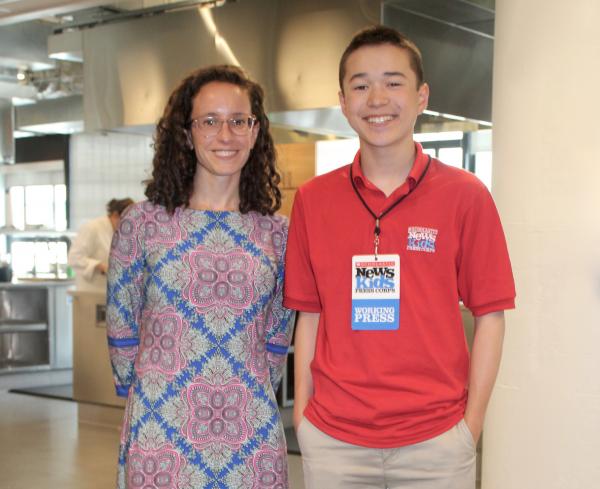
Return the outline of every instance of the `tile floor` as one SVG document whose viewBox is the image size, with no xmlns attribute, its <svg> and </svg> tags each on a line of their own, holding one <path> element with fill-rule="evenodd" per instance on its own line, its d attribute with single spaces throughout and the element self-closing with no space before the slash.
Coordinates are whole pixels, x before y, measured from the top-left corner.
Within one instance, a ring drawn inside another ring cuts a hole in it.
<svg viewBox="0 0 600 489">
<path fill-rule="evenodd" d="M 50 399 L 0 391 L 0 489 L 30 489 L 40 487 L 52 489 L 114 489 L 115 469 L 119 434 L 116 430 L 77 424 L 77 403 Z M 289 455 L 290 489 L 304 489 L 300 456 Z"/>
</svg>

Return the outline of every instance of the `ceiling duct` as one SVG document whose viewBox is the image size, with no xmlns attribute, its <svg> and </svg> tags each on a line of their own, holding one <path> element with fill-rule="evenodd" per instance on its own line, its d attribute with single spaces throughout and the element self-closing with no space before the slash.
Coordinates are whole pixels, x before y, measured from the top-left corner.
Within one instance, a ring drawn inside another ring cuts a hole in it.
<svg viewBox="0 0 600 489">
<path fill-rule="evenodd" d="M 37 22 L 23 24 L 0 27 L 0 98 L 13 99 L 14 104 L 20 103 L 17 99 L 25 103 L 33 103 L 38 93 L 35 87 L 27 83 L 27 77 L 32 74 L 54 68 L 54 60 L 49 59 L 46 50 L 46 39 L 52 31 L 51 27 Z"/>
<path fill-rule="evenodd" d="M 48 56 L 53 59 L 75 62 L 79 63 L 83 62 L 82 33 L 78 30 L 72 30 L 49 36 L 47 42 Z"/>
<path fill-rule="evenodd" d="M 0 80 L 0 98 L 11 100 L 13 97 L 21 99 L 27 99 L 32 100 L 36 97 L 37 91 L 34 86 L 18 83 L 17 79 L 13 82 L 4 81 Z"/>
<path fill-rule="evenodd" d="M 105 3 L 105 0 L 6 0 L 2 0 L 0 7 L 0 26 L 22 23 L 33 20 L 40 19 L 62 14 L 76 10 L 80 10 L 84 8 Z"/>
<path fill-rule="evenodd" d="M 227 2 L 232 3 L 238 0 L 155 0 L 151 1 L 143 0 L 129 0 L 99 6 L 70 13 L 60 17 L 61 22 L 56 31 L 61 31 L 96 27 L 100 25 L 131 20 L 146 17 L 160 15 L 171 11 L 191 9 L 201 7 L 220 7 Z"/>
<path fill-rule="evenodd" d="M 83 102 L 81 94 L 72 96 L 53 99 L 42 100 L 35 104 L 22 106 L 16 108 L 15 119 L 15 126 L 17 130 L 37 134 L 71 134 L 83 131 Z"/>
<path fill-rule="evenodd" d="M 44 24 L 40 22 L 30 22 L 21 24 L 0 27 L 0 64 L 1 66 L 34 71 L 48 69 L 54 67 L 54 62 L 48 58 L 46 50 L 46 41 L 49 35 L 52 34 L 52 27 L 48 24 Z"/>
</svg>

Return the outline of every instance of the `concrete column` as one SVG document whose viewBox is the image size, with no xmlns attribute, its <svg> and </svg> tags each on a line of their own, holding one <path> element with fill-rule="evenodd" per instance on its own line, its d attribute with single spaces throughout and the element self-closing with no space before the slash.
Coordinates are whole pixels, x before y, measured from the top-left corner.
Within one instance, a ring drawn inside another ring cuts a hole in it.
<svg viewBox="0 0 600 489">
<path fill-rule="evenodd" d="M 493 191 L 506 229 L 517 285 L 517 310 L 507 314 L 507 332 L 503 362 L 484 430 L 482 489 L 591 489 L 600 487 L 600 116 L 600 2 L 596 0 L 574 0 L 568 3 L 555 0 L 501 0 L 497 2 L 493 93 L 494 153 Z"/>
</svg>

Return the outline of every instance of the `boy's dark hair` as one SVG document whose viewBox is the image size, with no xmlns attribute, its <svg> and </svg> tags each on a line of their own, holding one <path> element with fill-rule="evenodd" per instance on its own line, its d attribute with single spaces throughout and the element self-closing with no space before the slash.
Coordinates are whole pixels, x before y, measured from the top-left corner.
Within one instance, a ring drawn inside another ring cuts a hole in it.
<svg viewBox="0 0 600 489">
<path fill-rule="evenodd" d="M 257 139 L 241 172 L 239 188 L 240 198 L 239 210 L 243 213 L 254 211 L 264 214 L 272 214 L 281 207 L 281 193 L 278 187 L 280 176 L 276 168 L 276 153 L 274 143 L 269 130 L 269 121 L 263 104 L 264 96 L 262 88 L 248 77 L 246 73 L 238 67 L 227 65 L 219 65 L 198 69 L 187 76 L 172 93 L 162 116 L 157 125 L 154 141 L 153 175 L 146 183 L 145 195 L 152 203 L 164 206 L 172 214 L 176 207 L 189 205 L 189 201 L 193 191 L 193 184 L 198 162 L 194 149 L 190 146 L 188 136 L 194 99 L 202 87 L 212 82 L 224 82 L 240 87 L 248 94 L 252 113 L 257 119 L 259 126 Z"/>
<path fill-rule="evenodd" d="M 135 202 L 130 198 L 116 199 L 112 198 L 106 205 L 107 215 L 111 215 L 115 213 L 122 215 L 126 208 Z"/>
<path fill-rule="evenodd" d="M 405 50 L 408 54 L 411 67 L 415 73 L 417 80 L 417 87 L 420 87 L 424 81 L 424 73 L 421 53 L 415 44 L 405 36 L 394 29 L 383 25 L 376 25 L 364 29 L 358 32 L 353 38 L 342 55 L 339 66 L 339 82 L 340 88 L 343 92 L 343 80 L 346 73 L 346 63 L 348 58 L 352 53 L 365 46 L 373 46 L 385 44 L 389 44 Z"/>
</svg>

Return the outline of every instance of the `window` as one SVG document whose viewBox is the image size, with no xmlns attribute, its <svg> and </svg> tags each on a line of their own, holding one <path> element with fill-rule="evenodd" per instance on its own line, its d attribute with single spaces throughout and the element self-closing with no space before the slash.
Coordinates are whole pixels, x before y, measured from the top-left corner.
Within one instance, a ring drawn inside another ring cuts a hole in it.
<svg viewBox="0 0 600 489">
<path fill-rule="evenodd" d="M 438 150 L 438 158 L 445 164 L 459 168 L 463 168 L 463 149 L 460 147 L 445 147 Z"/>
<path fill-rule="evenodd" d="M 64 161 L 59 160 L 44 161 L 0 166 L 0 182 L 8 196 L 4 201 L 4 224 L 0 238 L 0 258 L 10 263 L 15 277 L 66 278 L 67 264 L 67 251 L 69 243 L 67 228 L 67 194 L 64 171 Z"/>
<path fill-rule="evenodd" d="M 34 238 L 20 237 L 12 237 L 10 240 L 10 248 L 12 259 L 12 264 L 13 276 L 20 278 L 32 277 L 43 278 L 67 278 L 67 264 L 68 240 L 64 237 L 60 238 L 38 237 Z"/>
<path fill-rule="evenodd" d="M 491 192 L 492 184 L 492 151 L 482 151 L 475 154 L 475 174 L 487 187 Z"/>
<path fill-rule="evenodd" d="M 7 221 L 9 224 L 12 220 L 12 225 L 16 228 L 21 230 L 25 229 L 25 194 L 23 186 L 10 187 L 9 193 L 10 197 L 11 208 L 7 210 Z"/>
<path fill-rule="evenodd" d="M 67 227 L 66 216 L 66 187 L 63 183 L 55 185 L 40 185 L 14 186 L 10 187 L 9 192 L 11 205 L 12 223 L 15 228 L 22 230 L 36 230 L 40 229 L 64 231 Z"/>
<path fill-rule="evenodd" d="M 491 190 L 492 182 L 492 131 L 487 129 L 470 132 L 448 132 L 415 134 L 414 139 L 422 144 L 424 153 L 437 158 L 445 164 L 459 168 L 463 168 L 473 173 Z"/>
</svg>

